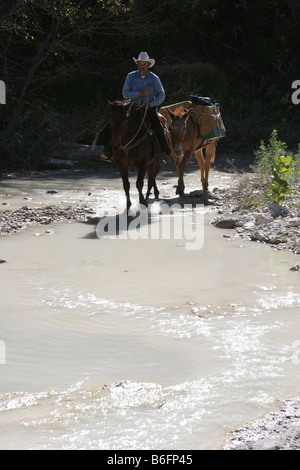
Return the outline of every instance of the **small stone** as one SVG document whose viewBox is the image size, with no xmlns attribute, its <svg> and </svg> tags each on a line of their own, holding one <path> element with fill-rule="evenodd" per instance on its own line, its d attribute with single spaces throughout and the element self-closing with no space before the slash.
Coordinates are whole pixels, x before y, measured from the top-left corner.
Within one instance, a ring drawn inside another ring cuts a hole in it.
<svg viewBox="0 0 300 470">
<path fill-rule="evenodd" d="M 238 219 L 236 217 L 228 216 L 223 216 L 219 218 L 218 218 L 215 224 L 216 227 L 221 228 L 229 229 L 234 228 L 236 227 Z"/>
<path fill-rule="evenodd" d="M 248 222 L 247 222 L 242 226 L 246 229 L 250 229 L 255 227 L 255 223 L 252 221 Z"/>
<path fill-rule="evenodd" d="M 3 264 L 7 262 L 5 259 L 0 259 L 0 264 Z"/>
<path fill-rule="evenodd" d="M 292 271 L 299 271 L 300 269 L 299 265 L 296 265 L 291 268 L 289 269 Z"/>
<path fill-rule="evenodd" d="M 257 231 L 252 234 L 251 239 L 255 241 L 259 241 L 261 242 L 265 241 L 266 238 L 264 233 L 261 231 Z"/>
<path fill-rule="evenodd" d="M 300 227 L 300 217 L 294 219 L 290 219 L 288 222 L 288 226 L 291 227 Z"/>
<path fill-rule="evenodd" d="M 264 224 L 265 225 L 269 223 L 273 222 L 273 217 L 267 216 L 263 214 L 259 213 L 260 214 L 255 215 L 255 223 L 256 225 L 260 225 Z"/>
</svg>

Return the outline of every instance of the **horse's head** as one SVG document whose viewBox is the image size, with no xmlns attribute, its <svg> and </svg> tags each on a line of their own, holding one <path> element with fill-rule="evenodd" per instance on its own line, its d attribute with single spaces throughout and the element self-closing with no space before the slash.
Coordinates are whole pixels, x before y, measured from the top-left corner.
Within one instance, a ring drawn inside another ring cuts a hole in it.
<svg viewBox="0 0 300 470">
<path fill-rule="evenodd" d="M 181 106 L 173 112 L 168 107 L 167 110 L 171 118 L 171 124 L 169 127 L 171 138 L 174 155 L 178 158 L 183 157 L 183 153 L 184 153 L 183 149 L 187 134 L 188 130 L 187 123 L 192 108 L 186 110 Z"/>
<path fill-rule="evenodd" d="M 107 101 L 110 112 L 110 122 L 112 137 L 112 146 L 116 149 L 120 149 L 122 145 L 122 139 L 127 129 L 128 122 L 128 118 L 131 110 L 132 102 L 128 101 L 112 101 L 114 102 Z"/>
</svg>

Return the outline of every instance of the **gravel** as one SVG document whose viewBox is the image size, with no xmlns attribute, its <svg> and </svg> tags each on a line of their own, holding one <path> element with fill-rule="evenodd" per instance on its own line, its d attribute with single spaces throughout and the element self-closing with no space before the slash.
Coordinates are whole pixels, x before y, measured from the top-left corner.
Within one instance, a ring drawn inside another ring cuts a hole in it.
<svg viewBox="0 0 300 470">
<path fill-rule="evenodd" d="M 228 189 L 221 189 L 215 188 L 214 193 L 216 200 L 215 204 L 219 207 L 218 215 L 210 222 L 219 228 L 227 228 L 234 229 L 234 235 L 243 238 L 257 242 L 269 244 L 278 250 L 287 250 L 295 254 L 300 254 L 300 185 L 294 189 L 293 193 L 287 197 L 285 202 L 281 205 L 265 201 L 265 188 L 249 184 L 252 178 L 248 175 L 244 175 L 237 178 L 235 187 Z M 253 187 L 257 188 L 253 192 Z"/>
<path fill-rule="evenodd" d="M 14 211 L 6 210 L 0 214 L 0 234 L 8 234 L 17 232 L 29 226 L 42 225 L 47 225 L 54 222 L 70 220 L 74 219 L 77 220 L 85 220 L 89 214 L 94 213 L 93 209 L 86 206 L 67 206 L 69 207 L 52 205 L 50 206 L 35 208 L 31 208 L 26 206 Z"/>
<path fill-rule="evenodd" d="M 225 450 L 300 450 L 300 397 L 286 400 L 285 399 L 284 406 L 279 412 L 271 413 L 262 418 L 242 426 L 235 430 L 224 449 Z"/>
</svg>

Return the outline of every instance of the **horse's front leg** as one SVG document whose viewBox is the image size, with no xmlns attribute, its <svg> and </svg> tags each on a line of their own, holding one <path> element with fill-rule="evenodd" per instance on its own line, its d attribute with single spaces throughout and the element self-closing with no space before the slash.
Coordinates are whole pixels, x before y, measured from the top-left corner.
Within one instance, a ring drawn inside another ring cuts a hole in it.
<svg viewBox="0 0 300 470">
<path fill-rule="evenodd" d="M 205 167 L 206 163 L 203 154 L 202 149 L 200 149 L 194 152 L 194 153 L 199 165 L 201 173 L 201 181 L 203 190 L 204 190 L 205 184 Z"/>
<path fill-rule="evenodd" d="M 206 146 L 205 151 L 205 156 L 206 154 L 205 161 L 205 178 L 203 188 L 204 191 L 208 191 L 208 185 L 209 187 L 208 180 L 209 174 L 211 166 L 211 163 L 214 162 L 215 158 L 216 150 L 216 143 L 217 142 L 213 141 Z"/>
<path fill-rule="evenodd" d="M 156 193 L 157 189 L 155 179 L 153 176 L 148 176 L 148 183 L 146 197 L 146 201 L 148 201 L 151 193 L 152 188 L 154 188 L 155 196 L 156 199 Z"/>
<path fill-rule="evenodd" d="M 159 198 L 159 191 L 156 182 L 156 177 L 159 171 L 159 165 L 155 165 L 155 163 L 153 163 L 153 164 L 148 172 L 148 186 L 146 196 L 146 200 L 148 200 L 149 199 L 152 188 L 154 188 L 154 195 L 156 200 L 160 199 Z"/>
<path fill-rule="evenodd" d="M 147 207 L 147 202 L 143 195 L 143 191 L 142 193 L 144 183 L 144 179 L 146 172 L 145 168 L 140 168 L 138 172 L 138 175 L 136 185 L 137 188 L 139 193 L 139 202 Z"/>
<path fill-rule="evenodd" d="M 177 187 L 176 192 L 179 196 L 184 196 L 185 185 L 184 182 L 184 172 L 186 167 L 192 156 L 192 152 L 186 152 L 183 158 L 177 158 L 176 160 L 176 164 L 178 179 L 178 183 Z"/>
<path fill-rule="evenodd" d="M 123 175 L 125 176 L 122 176 L 123 183 L 123 187 L 126 195 L 127 207 L 127 213 L 128 213 L 130 208 L 132 204 L 130 198 L 130 185 L 128 175 Z"/>
<path fill-rule="evenodd" d="M 178 178 L 178 181 L 176 190 L 176 194 L 180 195 L 178 196 L 183 196 L 185 187 L 183 176 L 184 174 L 185 167 L 183 158 L 176 158 L 176 166 Z"/>
<path fill-rule="evenodd" d="M 208 188 L 208 178 L 210 170 L 211 165 L 211 161 L 214 161 L 215 155 L 215 142 L 208 144 L 205 149 L 205 158 L 203 154 L 203 149 L 201 149 L 195 153 L 196 158 L 199 164 L 201 171 L 201 179 L 203 191 L 204 204 L 208 204 L 209 195 Z"/>
<path fill-rule="evenodd" d="M 155 177 L 154 176 L 154 181 L 153 185 L 154 189 L 154 195 L 156 200 L 159 200 L 159 189 L 158 189 Z"/>
<path fill-rule="evenodd" d="M 123 182 L 123 186 L 126 197 L 127 205 L 127 214 L 132 204 L 130 198 L 130 186 L 128 170 L 127 166 L 125 166 L 122 162 L 122 161 L 115 159 L 116 163 L 116 165 L 120 173 Z"/>
</svg>

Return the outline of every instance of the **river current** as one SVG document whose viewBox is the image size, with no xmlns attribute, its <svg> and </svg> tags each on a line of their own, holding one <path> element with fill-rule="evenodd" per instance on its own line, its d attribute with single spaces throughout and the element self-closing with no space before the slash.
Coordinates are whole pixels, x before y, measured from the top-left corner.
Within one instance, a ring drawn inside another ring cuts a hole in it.
<svg viewBox="0 0 300 470">
<path fill-rule="evenodd" d="M 279 408 L 282 399 L 299 395 L 300 374 L 299 347 L 300 333 L 299 320 L 300 292 L 299 273 L 289 269 L 299 261 L 299 257 L 253 242 L 223 235 L 232 233 L 209 225 L 213 215 L 210 209 L 203 208 L 204 245 L 200 250 L 187 250 L 183 239 L 98 239 L 94 225 L 75 221 L 32 227 L 13 235 L 2 236 L 0 240 L 0 257 L 8 261 L 1 265 L 0 336 L 0 449 L 221 449 L 235 427 Z M 9 201 L 11 209 L 24 204 L 69 203 L 86 202 L 97 210 L 116 208 L 123 195 L 119 180 L 105 175 L 100 179 L 96 174 L 85 177 L 79 174 L 77 178 L 21 178 L 2 181 L 1 200 Z M 227 184 L 227 176 L 215 171 L 211 175 L 212 184 Z M 173 180 L 171 175 L 162 189 L 163 196 L 170 197 Z M 192 173 L 186 184 L 195 185 L 195 177 Z M 48 188 L 55 188 L 57 193 L 47 194 Z"/>
</svg>

